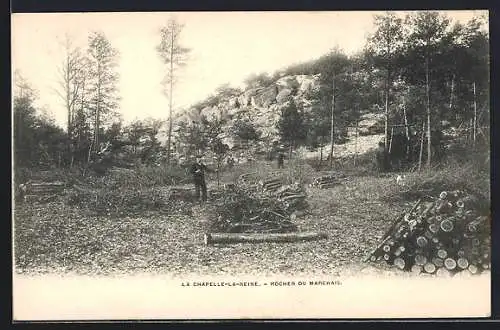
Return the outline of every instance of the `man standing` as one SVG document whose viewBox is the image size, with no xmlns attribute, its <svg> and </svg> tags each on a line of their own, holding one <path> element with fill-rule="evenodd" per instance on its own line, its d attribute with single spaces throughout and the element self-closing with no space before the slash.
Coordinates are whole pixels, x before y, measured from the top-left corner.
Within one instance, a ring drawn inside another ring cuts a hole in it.
<svg viewBox="0 0 500 330">
<path fill-rule="evenodd" d="M 278 167 L 278 169 L 284 168 L 284 153 L 281 151 L 279 151 L 277 159 Z"/>
<path fill-rule="evenodd" d="M 207 190 L 205 178 L 205 172 L 209 171 L 205 164 L 203 164 L 201 156 L 197 156 L 196 161 L 191 168 L 191 172 L 193 176 L 195 186 L 196 194 L 196 198 L 199 199 L 200 197 L 200 189 L 201 191 L 201 196 L 204 203 L 207 199 Z"/>
</svg>

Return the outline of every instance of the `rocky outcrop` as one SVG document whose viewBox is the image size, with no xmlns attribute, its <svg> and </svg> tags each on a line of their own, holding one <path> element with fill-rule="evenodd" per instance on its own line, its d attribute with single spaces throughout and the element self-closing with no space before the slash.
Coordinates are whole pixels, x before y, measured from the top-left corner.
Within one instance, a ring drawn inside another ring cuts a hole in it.
<svg viewBox="0 0 500 330">
<path fill-rule="evenodd" d="M 359 130 L 359 134 L 364 136 L 369 135 L 383 133 L 384 129 L 384 125 L 385 115 L 377 113 L 367 113 L 369 114 L 362 115 L 358 124 Z"/>
<path fill-rule="evenodd" d="M 283 76 L 267 86 L 263 86 L 247 89 L 239 95 L 228 96 L 219 101 L 217 105 L 205 107 L 199 111 L 191 108 L 179 117 L 190 121 L 198 121 L 203 117 L 212 120 L 216 118 L 224 118 L 227 126 L 222 129 L 228 133 L 236 120 L 243 118 L 249 118 L 265 140 L 264 147 L 270 147 L 274 141 L 279 141 L 278 131 L 276 125 L 280 118 L 282 109 L 288 106 L 290 101 L 295 101 L 298 107 L 307 112 L 311 107 L 313 94 L 320 89 L 320 75 L 295 75 Z M 359 125 L 359 135 L 365 135 L 379 134 L 383 132 L 384 114 L 369 113 L 362 116 Z M 227 133 L 223 141 L 231 147 L 238 144 Z"/>
</svg>

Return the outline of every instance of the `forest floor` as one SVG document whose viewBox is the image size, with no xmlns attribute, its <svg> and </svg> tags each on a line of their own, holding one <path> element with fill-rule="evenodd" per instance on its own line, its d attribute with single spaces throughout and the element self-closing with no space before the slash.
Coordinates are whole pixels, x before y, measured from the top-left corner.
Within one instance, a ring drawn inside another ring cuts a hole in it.
<svg viewBox="0 0 500 330">
<path fill-rule="evenodd" d="M 388 190 L 398 189 L 394 173 L 389 175 L 348 175 L 344 182 L 330 189 L 308 189 L 309 214 L 295 219 L 300 231 L 313 231 L 327 233 L 328 239 L 295 243 L 247 243 L 224 245 L 205 245 L 203 235 L 207 232 L 209 221 L 204 204 L 190 203 L 179 206 L 181 212 L 163 212 L 159 210 L 147 210 L 135 215 L 116 216 L 92 215 L 79 208 L 68 206 L 62 199 L 45 204 L 18 204 L 15 209 L 14 222 L 14 240 L 15 272 L 21 274 L 66 274 L 115 275 L 137 273 L 167 274 L 171 276 L 184 276 L 193 274 L 214 275 L 284 275 L 347 276 L 356 274 L 413 275 L 381 265 L 366 264 L 362 261 L 378 243 L 387 229 L 403 210 L 410 209 L 415 199 L 387 200 Z M 208 189 L 215 184 L 212 180 Z"/>
</svg>

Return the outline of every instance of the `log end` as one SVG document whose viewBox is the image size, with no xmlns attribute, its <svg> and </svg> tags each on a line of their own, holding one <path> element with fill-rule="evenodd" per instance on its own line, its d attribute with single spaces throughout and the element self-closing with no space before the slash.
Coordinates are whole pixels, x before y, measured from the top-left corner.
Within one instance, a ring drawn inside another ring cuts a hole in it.
<svg viewBox="0 0 500 330">
<path fill-rule="evenodd" d="M 210 245 L 212 242 L 212 237 L 210 233 L 205 233 L 204 236 L 204 244 L 206 245 Z"/>
</svg>

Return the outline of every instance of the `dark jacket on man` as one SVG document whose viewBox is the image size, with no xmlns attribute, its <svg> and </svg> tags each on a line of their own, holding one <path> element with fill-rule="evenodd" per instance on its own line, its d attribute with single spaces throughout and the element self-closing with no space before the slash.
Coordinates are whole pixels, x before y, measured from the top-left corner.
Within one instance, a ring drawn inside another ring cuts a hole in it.
<svg viewBox="0 0 500 330">
<path fill-rule="evenodd" d="M 191 173 L 192 173 L 195 186 L 196 196 L 198 200 L 200 196 L 200 191 L 203 202 L 207 200 L 207 189 L 205 179 L 205 172 L 210 171 L 206 166 L 206 165 L 201 162 L 197 162 L 192 165 L 191 169 Z"/>
<path fill-rule="evenodd" d="M 278 168 L 283 168 L 284 166 L 284 155 L 281 151 L 280 153 L 279 151 L 277 159 Z"/>
</svg>

